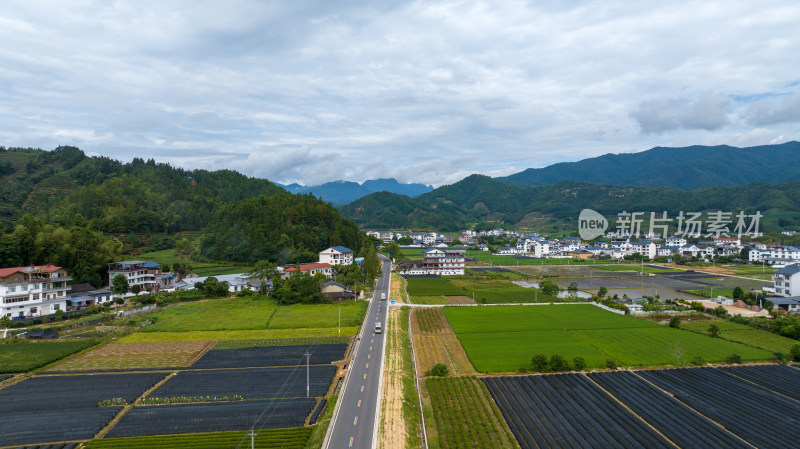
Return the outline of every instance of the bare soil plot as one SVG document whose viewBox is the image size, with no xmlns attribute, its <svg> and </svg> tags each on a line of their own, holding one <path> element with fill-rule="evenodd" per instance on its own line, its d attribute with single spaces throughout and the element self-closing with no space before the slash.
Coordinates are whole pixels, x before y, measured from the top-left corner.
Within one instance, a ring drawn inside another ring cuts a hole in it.
<svg viewBox="0 0 800 449">
<path fill-rule="evenodd" d="M 411 325 L 415 343 L 415 355 L 418 372 L 423 374 L 432 368 L 436 363 L 443 363 L 448 366 L 449 372 L 453 375 L 474 375 L 475 371 L 462 346 L 440 308 L 415 309 L 411 316 Z"/>
<path fill-rule="evenodd" d="M 473 302 L 473 298 L 468 296 L 446 296 L 446 298 L 450 304 L 472 304 Z"/>
<path fill-rule="evenodd" d="M 177 341 L 173 342 L 116 342 L 108 344 L 51 368 L 58 371 L 75 370 L 127 369 L 134 368 L 151 368 L 184 367 L 189 366 L 214 345 L 214 341 Z"/>
</svg>

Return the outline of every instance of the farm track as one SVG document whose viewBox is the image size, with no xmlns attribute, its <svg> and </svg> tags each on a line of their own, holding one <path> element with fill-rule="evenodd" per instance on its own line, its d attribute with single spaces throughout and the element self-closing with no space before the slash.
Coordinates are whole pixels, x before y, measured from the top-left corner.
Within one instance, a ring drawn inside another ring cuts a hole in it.
<svg viewBox="0 0 800 449">
<path fill-rule="evenodd" d="M 387 319 L 387 339 L 384 370 L 384 379 L 380 402 L 383 404 L 377 445 L 378 449 L 402 449 L 406 448 L 407 426 L 403 414 L 403 380 L 402 345 L 400 340 L 402 336 L 402 324 L 400 320 L 400 308 L 395 307 L 389 309 Z"/>
</svg>

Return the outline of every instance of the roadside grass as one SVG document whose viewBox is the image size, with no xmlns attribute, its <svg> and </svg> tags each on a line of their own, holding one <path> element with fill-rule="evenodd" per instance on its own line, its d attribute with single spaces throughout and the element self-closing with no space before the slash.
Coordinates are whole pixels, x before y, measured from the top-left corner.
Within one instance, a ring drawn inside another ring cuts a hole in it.
<svg viewBox="0 0 800 449">
<path fill-rule="evenodd" d="M 268 322 L 267 327 L 271 329 L 314 328 L 336 328 L 339 324 L 339 314 L 341 310 L 341 326 L 346 327 L 357 326 L 362 322 L 366 312 L 368 303 L 364 301 L 349 301 L 338 304 L 327 304 L 279 306 Z"/>
<path fill-rule="evenodd" d="M 407 436 L 406 437 L 406 447 L 413 448 L 419 448 L 424 447 L 422 439 L 422 412 L 420 408 L 419 395 L 415 380 L 415 369 L 413 356 L 409 331 L 410 307 L 402 307 L 399 314 L 397 334 L 400 351 L 402 359 L 402 373 L 403 401 L 402 410 L 406 425 Z"/>
<path fill-rule="evenodd" d="M 105 438 L 88 442 L 84 447 L 88 449 L 139 449 L 143 448 L 162 449 L 184 448 L 201 449 L 217 449 L 223 447 L 250 447 L 250 438 L 245 431 L 230 431 L 228 432 L 200 433 L 194 434 L 148 436 L 117 438 Z M 260 429 L 255 437 L 255 447 L 260 448 L 301 449 L 306 447 L 312 433 L 312 429 L 307 427 L 298 427 L 294 428 L 272 429 Z"/>
<path fill-rule="evenodd" d="M 138 260 L 151 260 L 162 265 L 169 265 L 170 269 L 175 263 L 190 265 L 192 266 L 192 272 L 202 277 L 206 276 L 232 274 L 241 273 L 249 271 L 251 267 L 244 265 L 239 265 L 231 263 L 219 262 L 198 262 L 185 257 L 176 256 L 173 249 L 166 250 L 144 253 L 134 257 Z"/>
<path fill-rule="evenodd" d="M 338 395 L 331 395 L 327 400 L 325 408 L 325 413 L 318 419 L 317 424 L 311 427 L 311 433 L 304 448 L 305 449 L 317 449 L 321 448 L 331 420 L 336 403 L 338 399 Z"/>
<path fill-rule="evenodd" d="M 720 330 L 719 334 L 720 338 L 731 341 L 766 350 L 775 353 L 789 354 L 792 346 L 800 343 L 796 340 L 778 335 L 763 329 L 755 329 L 747 325 L 732 322 L 724 320 L 713 320 L 715 321 L 697 322 L 681 322 L 680 327 L 682 329 L 707 335 L 708 331 L 708 326 L 712 323 L 717 325 Z"/>
<path fill-rule="evenodd" d="M 239 330 L 209 331 L 139 332 L 129 335 L 120 340 L 127 342 L 184 341 L 205 340 L 214 340 L 218 341 L 231 340 L 263 340 L 332 337 L 338 336 L 338 328 L 309 328 L 275 329 Z M 341 336 L 352 336 L 358 333 L 360 326 L 341 327 Z"/>
<path fill-rule="evenodd" d="M 544 305 L 538 306 L 479 307 L 475 308 L 457 307 L 445 307 L 444 312 L 476 369 L 480 372 L 511 372 L 530 365 L 531 356 L 538 354 L 563 356 L 570 362 L 576 356 L 583 356 L 589 369 L 603 367 L 607 358 L 628 366 L 648 366 L 689 363 L 695 356 L 701 356 L 707 362 L 723 361 L 732 353 L 739 354 L 745 361 L 768 360 L 775 358 L 773 353 L 740 344 L 663 326 L 649 321 L 612 313 L 591 305 Z"/>
<path fill-rule="evenodd" d="M 274 303 L 261 299 L 246 298 L 218 299 L 188 303 L 175 306 L 156 312 L 152 315 L 158 321 L 143 328 L 139 332 L 212 331 L 221 330 L 265 329 L 270 318 L 278 308 Z"/>
<path fill-rule="evenodd" d="M 34 342 L 30 341 L 16 341 L 0 344 L 0 374 L 27 372 L 46 365 L 91 347 L 100 341 L 92 339 L 85 340 L 51 341 Z"/>
</svg>

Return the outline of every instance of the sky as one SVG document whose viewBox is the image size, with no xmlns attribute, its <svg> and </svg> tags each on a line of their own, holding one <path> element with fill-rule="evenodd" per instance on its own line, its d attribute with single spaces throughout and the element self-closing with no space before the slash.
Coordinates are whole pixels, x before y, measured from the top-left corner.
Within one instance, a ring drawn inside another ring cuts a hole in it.
<svg viewBox="0 0 800 449">
<path fill-rule="evenodd" d="M 277 182 L 312 185 L 340 179 L 354 181 L 391 177 L 438 186 L 453 183 L 473 173 L 502 176 L 530 168 L 613 153 L 638 152 L 657 146 L 719 145 L 750 146 L 800 140 L 800 8 L 795 1 L 570 1 L 566 0 L 466 2 L 456 1 L 94 1 L 4 0 L 0 8 L 0 145 L 52 149 L 60 145 L 76 145 L 91 155 L 102 155 L 129 162 L 135 156 L 191 169 L 231 169 Z"/>
</svg>

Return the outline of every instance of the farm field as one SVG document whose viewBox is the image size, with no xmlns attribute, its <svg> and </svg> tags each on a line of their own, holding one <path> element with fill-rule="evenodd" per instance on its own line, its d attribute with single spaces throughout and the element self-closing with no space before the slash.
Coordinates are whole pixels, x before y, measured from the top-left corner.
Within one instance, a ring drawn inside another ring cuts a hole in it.
<svg viewBox="0 0 800 449">
<path fill-rule="evenodd" d="M 468 449 L 506 449 L 519 447 L 516 443 L 500 412 L 492 401 L 483 383 L 475 377 L 464 377 L 448 378 L 430 377 L 425 380 L 434 416 L 427 418 L 435 423 L 435 432 L 429 432 L 429 439 L 438 442 L 438 447 L 445 449 L 463 448 Z"/>
<path fill-rule="evenodd" d="M 522 258 L 512 255 L 493 255 L 487 252 L 468 251 L 466 257 L 474 259 L 488 264 L 501 266 L 546 265 L 596 265 L 617 263 L 609 260 L 594 260 L 572 259 L 565 259 L 547 258 L 543 259 L 531 258 Z"/>
<path fill-rule="evenodd" d="M 629 272 L 662 273 L 676 273 L 680 271 L 678 270 L 649 265 L 637 265 L 633 264 L 625 265 L 616 264 L 612 265 L 600 265 L 593 268 L 600 270 L 618 272 Z"/>
<path fill-rule="evenodd" d="M 750 326 L 736 323 L 725 320 L 713 320 L 715 321 L 695 322 L 682 321 L 680 327 L 683 329 L 703 334 L 707 334 L 709 326 L 712 322 L 718 326 L 720 330 L 719 334 L 721 338 L 727 340 L 766 350 L 775 353 L 789 354 L 790 350 L 793 345 L 800 344 L 797 340 L 775 334 L 766 330 L 756 329 Z"/>
<path fill-rule="evenodd" d="M 141 329 L 140 332 L 167 332 L 229 330 L 258 329 L 266 329 L 268 321 L 279 307 L 263 299 L 243 298 L 234 298 L 232 299 L 223 299 L 207 300 L 177 305 L 154 313 L 155 323 Z"/>
<path fill-rule="evenodd" d="M 84 448 L 91 449 L 196 449 L 217 449 L 223 447 L 229 447 L 234 448 L 244 441 L 249 445 L 250 437 L 243 431 L 156 436 L 120 438 L 106 438 L 89 442 Z M 305 449 L 312 428 L 302 427 L 296 428 L 274 429 L 260 429 L 255 439 L 255 447 L 263 449 Z"/>
<path fill-rule="evenodd" d="M 415 344 L 415 354 L 418 372 L 422 375 L 438 363 L 444 363 L 448 368 L 449 374 L 454 376 L 467 375 L 474 375 L 475 371 L 461 344 L 446 319 L 440 308 L 432 308 L 430 309 L 415 309 L 411 315 L 411 328 Z"/>
<path fill-rule="evenodd" d="M 52 441 L 66 441 L 93 438 L 123 407 L 98 407 L 98 402 L 114 398 L 121 398 L 131 403 L 147 389 L 165 377 L 165 373 L 139 373 L 137 374 L 115 374 L 56 376 L 36 376 L 0 390 L 0 416 L 3 416 L 3 430 L 0 434 L 0 446 L 15 445 L 22 445 Z"/>
<path fill-rule="evenodd" d="M 739 344 L 662 326 L 658 324 L 605 311 L 592 305 L 537 305 L 533 306 L 513 306 L 444 308 L 444 313 L 478 372 L 512 372 L 528 366 L 533 355 L 542 354 L 548 357 L 556 353 L 570 361 L 577 356 L 583 356 L 589 368 L 603 367 L 607 358 L 629 366 L 644 366 L 687 363 L 696 356 L 701 356 L 707 362 L 722 361 L 735 352 L 745 360 L 771 360 L 774 355 L 769 352 Z"/>
<path fill-rule="evenodd" d="M 119 341 L 132 342 L 186 341 L 203 340 L 214 340 L 218 341 L 233 340 L 262 340 L 308 338 L 323 338 L 338 337 L 338 328 L 333 328 L 313 328 L 279 329 L 236 330 L 224 331 L 146 332 L 138 332 L 124 337 Z M 361 328 L 357 326 L 341 327 L 341 336 L 354 336 Z"/>
<path fill-rule="evenodd" d="M 50 370 L 66 371 L 71 370 L 92 370 L 115 369 L 180 367 L 188 366 L 212 346 L 214 342 L 204 341 L 185 342 L 113 342 L 105 345 L 50 368 Z"/>
<path fill-rule="evenodd" d="M 449 295 L 453 296 L 464 295 L 464 290 L 456 286 L 449 279 L 440 277 L 426 278 L 412 278 L 406 279 L 408 293 L 413 296 L 436 296 L 440 295 L 445 296 Z"/>
<path fill-rule="evenodd" d="M 368 303 L 364 301 L 350 301 L 337 304 L 328 304 L 280 306 L 269 320 L 267 327 L 271 329 L 314 328 L 336 328 L 339 322 L 339 309 L 341 313 L 341 326 L 350 327 L 360 325 L 366 313 Z"/>
<path fill-rule="evenodd" d="M 192 366 L 193 369 L 244 368 L 249 367 L 292 366 L 305 364 L 306 359 L 303 354 L 308 350 L 311 354 L 308 362 L 313 365 L 326 364 L 343 359 L 347 344 L 315 344 L 313 345 L 289 346 L 274 346 L 268 347 L 262 346 L 228 349 L 213 349 L 209 351 Z"/>
<path fill-rule="evenodd" d="M 217 275 L 234 274 L 248 272 L 251 267 L 224 263 L 197 262 L 184 257 L 176 256 L 173 249 L 157 251 L 141 254 L 135 257 L 138 260 L 151 260 L 163 265 L 168 265 L 171 267 L 177 263 L 192 266 L 192 272 L 201 277 Z"/>
<path fill-rule="evenodd" d="M 250 340 L 236 340 L 218 341 L 212 349 L 238 349 L 256 347 L 291 346 L 301 346 L 331 344 L 342 344 L 347 345 L 351 337 L 345 336 L 339 336 L 337 337 L 302 338 L 297 338 Z"/>
<path fill-rule="evenodd" d="M 46 365 L 95 345 L 97 340 L 85 340 L 49 341 L 36 342 L 22 341 L 0 344 L 0 374 L 26 372 Z"/>
</svg>

